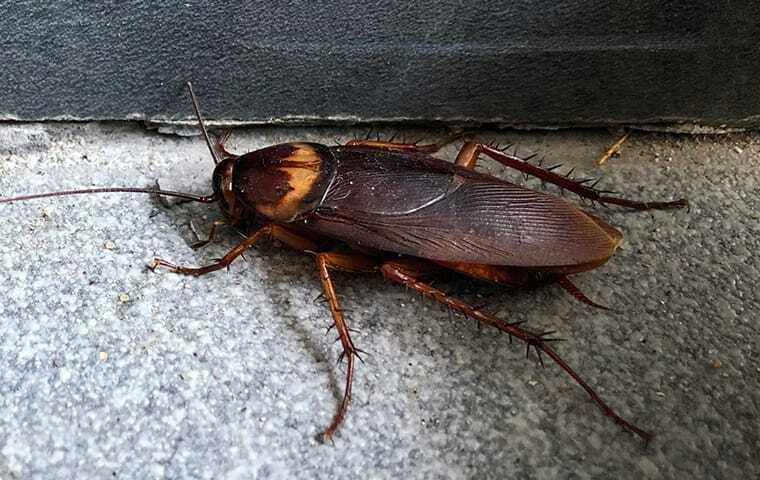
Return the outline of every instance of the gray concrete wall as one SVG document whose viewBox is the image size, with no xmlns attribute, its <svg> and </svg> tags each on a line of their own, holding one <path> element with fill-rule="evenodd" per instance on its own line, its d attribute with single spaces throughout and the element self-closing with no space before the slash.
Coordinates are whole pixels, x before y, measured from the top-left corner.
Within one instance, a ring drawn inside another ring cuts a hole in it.
<svg viewBox="0 0 760 480">
<path fill-rule="evenodd" d="M 459 2 L 454 0 L 407 2 L 397 1 L 271 2 L 267 1 L 85 2 L 2 2 L 0 68 L 0 119 L 148 119 L 163 121 L 188 117 L 191 112 L 183 90 L 184 81 L 195 81 L 210 118 L 248 122 L 289 121 L 462 121 L 549 125 L 577 125 L 622 123 L 691 122 L 712 125 L 758 125 L 760 110 L 760 55 L 758 51 L 760 8 L 754 1 L 554 1 L 544 0 Z"/>
</svg>

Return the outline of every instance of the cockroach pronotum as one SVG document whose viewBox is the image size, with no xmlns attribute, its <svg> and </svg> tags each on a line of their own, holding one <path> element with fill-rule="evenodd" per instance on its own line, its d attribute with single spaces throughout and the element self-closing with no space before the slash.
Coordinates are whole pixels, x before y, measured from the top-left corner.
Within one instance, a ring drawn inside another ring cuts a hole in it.
<svg viewBox="0 0 760 480">
<path fill-rule="evenodd" d="M 361 352 L 354 344 L 331 279 L 331 271 L 379 272 L 386 278 L 418 292 L 455 311 L 521 340 L 543 365 L 542 354 L 548 356 L 581 386 L 606 416 L 647 442 L 654 435 L 621 417 L 551 348 L 551 332 L 533 332 L 517 322 L 506 322 L 444 292 L 422 279 L 423 275 L 441 267 L 476 279 L 513 286 L 556 283 L 582 302 L 599 307 L 570 282 L 567 276 L 597 268 L 608 260 L 622 240 L 621 232 L 597 217 L 560 198 L 520 186 L 474 170 L 481 154 L 509 167 L 603 205 L 615 205 L 638 210 L 686 208 L 686 199 L 664 202 L 634 201 L 611 195 L 584 180 L 576 181 L 489 145 L 466 140 L 453 163 L 433 157 L 443 144 L 410 144 L 371 140 L 353 140 L 333 147 L 314 143 L 285 143 L 238 155 L 226 151 L 223 139 L 212 144 L 191 86 L 188 82 L 195 115 L 215 165 L 212 180 L 213 194 L 200 195 L 149 188 L 109 187 L 27 195 L 0 199 L 2 203 L 65 195 L 116 192 L 147 193 L 205 203 L 219 203 L 226 224 L 245 232 L 246 238 L 217 261 L 202 267 L 184 267 L 156 257 L 150 266 L 197 277 L 224 268 L 264 237 L 272 237 L 291 247 L 314 255 L 320 281 L 342 348 L 341 358 L 346 362 L 344 392 L 333 418 L 320 437 L 330 440 L 344 420 L 351 397 L 355 362 Z"/>
</svg>

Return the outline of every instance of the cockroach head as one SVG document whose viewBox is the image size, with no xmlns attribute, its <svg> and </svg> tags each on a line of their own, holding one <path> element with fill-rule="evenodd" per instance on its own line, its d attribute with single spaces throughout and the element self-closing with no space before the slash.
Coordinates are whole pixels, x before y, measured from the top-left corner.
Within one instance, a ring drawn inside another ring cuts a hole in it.
<svg viewBox="0 0 760 480">
<path fill-rule="evenodd" d="M 221 210 L 230 223 L 234 225 L 243 217 L 243 211 L 237 201 L 233 186 L 234 169 L 236 157 L 229 157 L 218 163 L 215 168 L 212 179 L 214 195 L 218 200 Z"/>
<path fill-rule="evenodd" d="M 248 211 L 254 212 L 265 220 L 283 223 L 293 222 L 316 208 L 322 199 L 335 173 L 335 159 L 329 148 L 323 145 L 311 143 L 289 143 L 277 145 L 254 151 L 238 157 L 225 159 L 216 166 L 213 179 L 215 192 L 220 201 L 221 208 L 226 217 L 234 223 L 241 218 L 245 218 Z"/>
</svg>

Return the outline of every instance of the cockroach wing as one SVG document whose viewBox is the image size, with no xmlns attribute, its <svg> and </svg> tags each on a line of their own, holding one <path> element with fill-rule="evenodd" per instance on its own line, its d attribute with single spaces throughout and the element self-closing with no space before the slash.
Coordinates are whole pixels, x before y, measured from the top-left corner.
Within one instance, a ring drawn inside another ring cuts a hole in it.
<svg viewBox="0 0 760 480">
<path fill-rule="evenodd" d="M 333 149 L 337 160 L 337 173 L 322 202 L 308 221 L 308 227 L 333 238 L 380 250 L 442 261 L 543 268 L 571 269 L 581 266 L 597 266 L 609 258 L 622 237 L 617 230 L 562 199 L 522 187 L 424 155 L 411 155 L 407 153 L 338 147 Z"/>
<path fill-rule="evenodd" d="M 409 214 L 441 199 L 453 188 L 451 164 L 438 161 L 430 162 L 431 156 L 382 151 L 352 147 L 339 147 L 332 150 L 337 160 L 335 179 L 329 187 L 322 205 L 326 208 L 330 207 L 343 208 L 350 205 L 351 210 L 380 216 Z"/>
</svg>

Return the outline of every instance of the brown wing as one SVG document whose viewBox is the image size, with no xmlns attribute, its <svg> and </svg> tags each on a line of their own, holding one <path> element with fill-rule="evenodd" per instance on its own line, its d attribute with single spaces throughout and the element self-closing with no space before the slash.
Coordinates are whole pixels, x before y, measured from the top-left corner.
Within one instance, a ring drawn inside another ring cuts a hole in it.
<svg viewBox="0 0 760 480">
<path fill-rule="evenodd" d="M 338 162 L 338 173 L 320 206 L 308 221 L 310 227 L 334 238 L 381 250 L 426 258 L 434 260 L 528 267 L 560 267 L 604 263 L 622 238 L 618 231 L 562 199 L 528 189 L 427 156 L 368 150 L 352 151 L 344 147 L 335 151 Z"/>
</svg>

